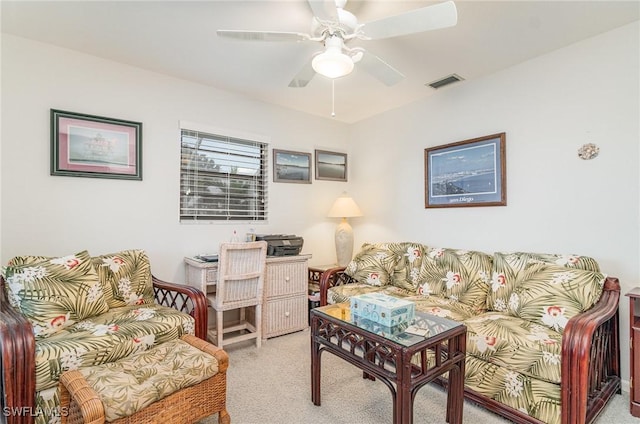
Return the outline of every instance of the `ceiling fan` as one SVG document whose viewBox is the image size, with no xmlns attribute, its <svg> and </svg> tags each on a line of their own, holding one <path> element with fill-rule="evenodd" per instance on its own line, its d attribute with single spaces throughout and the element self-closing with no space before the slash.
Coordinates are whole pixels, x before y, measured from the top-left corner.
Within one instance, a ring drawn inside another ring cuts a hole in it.
<svg viewBox="0 0 640 424">
<path fill-rule="evenodd" d="M 351 48 L 346 45 L 353 39 L 368 40 L 383 39 L 454 26 L 457 22 L 457 11 L 453 0 L 413 10 L 396 15 L 365 23 L 359 23 L 355 15 L 344 9 L 348 0 L 307 0 L 313 14 L 312 24 L 310 33 L 267 31 L 221 30 L 216 31 L 218 36 L 248 41 L 309 41 L 322 43 L 325 49 L 315 53 L 311 59 L 297 74 L 290 83 L 288 87 L 305 87 L 317 73 L 333 79 L 344 76 L 352 72 L 356 63 L 373 76 L 388 86 L 392 86 L 403 79 L 404 75 L 382 59 L 360 47 Z"/>
</svg>

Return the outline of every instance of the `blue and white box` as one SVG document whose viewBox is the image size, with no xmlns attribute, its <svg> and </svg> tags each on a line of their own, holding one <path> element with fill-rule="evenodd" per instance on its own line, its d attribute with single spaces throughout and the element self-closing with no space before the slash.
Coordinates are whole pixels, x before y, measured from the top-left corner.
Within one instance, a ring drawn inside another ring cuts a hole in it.
<svg viewBox="0 0 640 424">
<path fill-rule="evenodd" d="M 403 323 L 409 323 L 415 316 L 415 303 L 410 301 L 398 298 L 381 293 L 367 293 L 351 297 L 350 302 L 350 310 L 352 315 L 355 315 L 385 326 L 390 327 L 396 326 Z"/>
</svg>

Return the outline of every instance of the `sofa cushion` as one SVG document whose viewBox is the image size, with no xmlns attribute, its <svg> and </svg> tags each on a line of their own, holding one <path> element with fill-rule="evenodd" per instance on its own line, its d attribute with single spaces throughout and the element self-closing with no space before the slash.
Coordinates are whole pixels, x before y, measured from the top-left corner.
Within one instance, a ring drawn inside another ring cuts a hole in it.
<svg viewBox="0 0 640 424">
<path fill-rule="evenodd" d="M 459 302 L 469 306 L 478 313 L 484 312 L 486 307 L 486 298 L 489 288 L 489 278 L 492 266 L 492 257 L 482 252 L 444 248 L 426 248 L 426 254 L 422 260 L 418 278 L 419 282 L 418 294 L 425 295 L 431 294 L 449 299 L 454 302 Z"/>
<path fill-rule="evenodd" d="M 490 284 L 490 289 L 487 296 L 487 310 L 500 311 L 507 310 L 508 301 L 519 282 L 529 279 L 530 274 L 537 272 L 537 266 L 542 264 L 553 265 L 571 269 L 580 269 L 599 273 L 599 266 L 593 258 L 578 255 L 548 254 L 517 252 L 508 253 L 496 252 L 493 256 L 493 266 Z"/>
<path fill-rule="evenodd" d="M 386 243 L 387 248 L 394 254 L 397 259 L 395 266 L 391 274 L 391 283 L 395 286 L 413 293 L 417 292 L 421 282 L 420 277 L 420 272 L 428 247 L 419 243 L 407 242 L 401 242 L 399 243 Z M 431 288 L 431 294 L 439 295 L 444 284 L 441 282 L 440 286 Z"/>
<path fill-rule="evenodd" d="M 596 271 L 597 265 L 592 259 L 575 256 L 549 255 L 547 259 L 538 254 L 516 253 L 507 254 L 498 253 L 494 254 L 494 268 L 490 290 L 487 300 L 489 310 L 503 312 L 513 316 L 520 317 L 562 332 L 569 319 L 593 306 L 601 296 L 606 276 Z M 584 268 L 591 268 L 587 270 L 577 267 L 585 264 Z"/>
<path fill-rule="evenodd" d="M 92 260 L 104 289 L 106 301 L 110 308 L 132 305 L 154 304 L 154 297 L 150 265 L 148 257 L 144 250 L 125 250 L 115 253 L 107 254 L 92 258 Z"/>
<path fill-rule="evenodd" d="M 473 356 L 477 358 L 534 378 L 558 384 L 560 383 L 562 333 L 548 327 L 532 321 L 503 313 L 493 312 L 488 312 L 463 321 L 467 327 L 467 355 Z"/>
<path fill-rule="evenodd" d="M 327 303 L 330 304 L 349 302 L 352 296 L 369 293 L 382 293 L 397 297 L 404 298 L 413 296 L 413 293 L 407 291 L 394 286 L 386 286 L 382 287 L 378 286 L 372 286 L 368 284 L 360 283 L 352 283 L 331 287 L 327 292 Z"/>
<path fill-rule="evenodd" d="M 196 348 L 182 340 L 172 340 L 147 351 L 134 353 L 130 356 L 114 362 L 80 369 L 87 382 L 98 394 L 104 406 L 106 422 L 111 422 L 134 414 L 149 405 L 179 390 L 196 384 L 217 374 L 218 370 L 218 363 L 215 357 Z"/>
<path fill-rule="evenodd" d="M 387 243 L 365 243 L 360 250 L 346 268 L 345 273 L 359 282 L 375 286 L 384 286 L 389 284 L 391 275 L 398 259 L 396 255 L 389 249 Z"/>
<path fill-rule="evenodd" d="M 81 367 L 97 365 L 115 361 L 138 351 L 146 350 L 153 346 L 178 338 L 184 334 L 193 334 L 195 328 L 194 319 L 189 315 L 168 307 L 156 305 L 136 305 L 110 309 L 106 313 L 83 320 L 72 325 L 47 338 L 36 343 L 36 390 L 40 391 L 49 388 L 56 387 L 61 372 Z"/>
<path fill-rule="evenodd" d="M 109 309 L 104 299 L 103 290 L 91 261 L 90 254 L 86 251 L 57 258 L 35 257 L 19 257 L 13 259 L 5 270 L 7 293 L 11 303 L 15 307 L 32 323 L 34 334 L 38 339 L 49 337 L 76 322 L 104 313 Z"/>
</svg>

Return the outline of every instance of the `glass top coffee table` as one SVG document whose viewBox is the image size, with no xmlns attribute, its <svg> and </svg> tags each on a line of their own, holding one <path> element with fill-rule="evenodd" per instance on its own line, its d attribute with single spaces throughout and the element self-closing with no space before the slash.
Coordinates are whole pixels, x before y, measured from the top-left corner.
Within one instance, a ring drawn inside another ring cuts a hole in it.
<svg viewBox="0 0 640 424">
<path fill-rule="evenodd" d="M 422 387 L 448 371 L 446 421 L 452 424 L 462 424 L 463 410 L 464 380 L 466 345 L 466 327 L 461 323 L 429 314 L 418 312 L 410 325 L 389 328 L 351 314 L 348 303 L 318 307 L 311 311 L 311 384 L 312 400 L 315 405 L 321 406 L 321 353 L 326 350 L 363 370 L 363 377 L 371 379 L 379 378 L 391 389 L 393 401 L 393 423 L 413 423 L 413 400 L 416 392 Z"/>
</svg>

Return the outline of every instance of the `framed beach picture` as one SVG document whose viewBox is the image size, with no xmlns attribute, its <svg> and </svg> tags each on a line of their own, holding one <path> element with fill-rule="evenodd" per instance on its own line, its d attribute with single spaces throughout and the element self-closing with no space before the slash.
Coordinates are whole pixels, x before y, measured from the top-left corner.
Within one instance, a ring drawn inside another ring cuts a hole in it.
<svg viewBox="0 0 640 424">
<path fill-rule="evenodd" d="M 424 153 L 425 171 L 425 208 L 480 206 L 506 206 L 506 168 L 505 155 L 506 133 L 499 133 L 491 135 L 434 147 L 425 149 Z"/>
<path fill-rule="evenodd" d="M 311 154 L 309 153 L 273 149 L 274 176 L 274 182 L 299 183 L 311 184 Z"/>
<path fill-rule="evenodd" d="M 142 123 L 51 109 L 51 175 L 142 180 Z"/>
<path fill-rule="evenodd" d="M 315 150 L 315 179 L 320 180 L 347 181 L 347 154 L 343 153 L 333 152 L 321 150 Z"/>
</svg>

